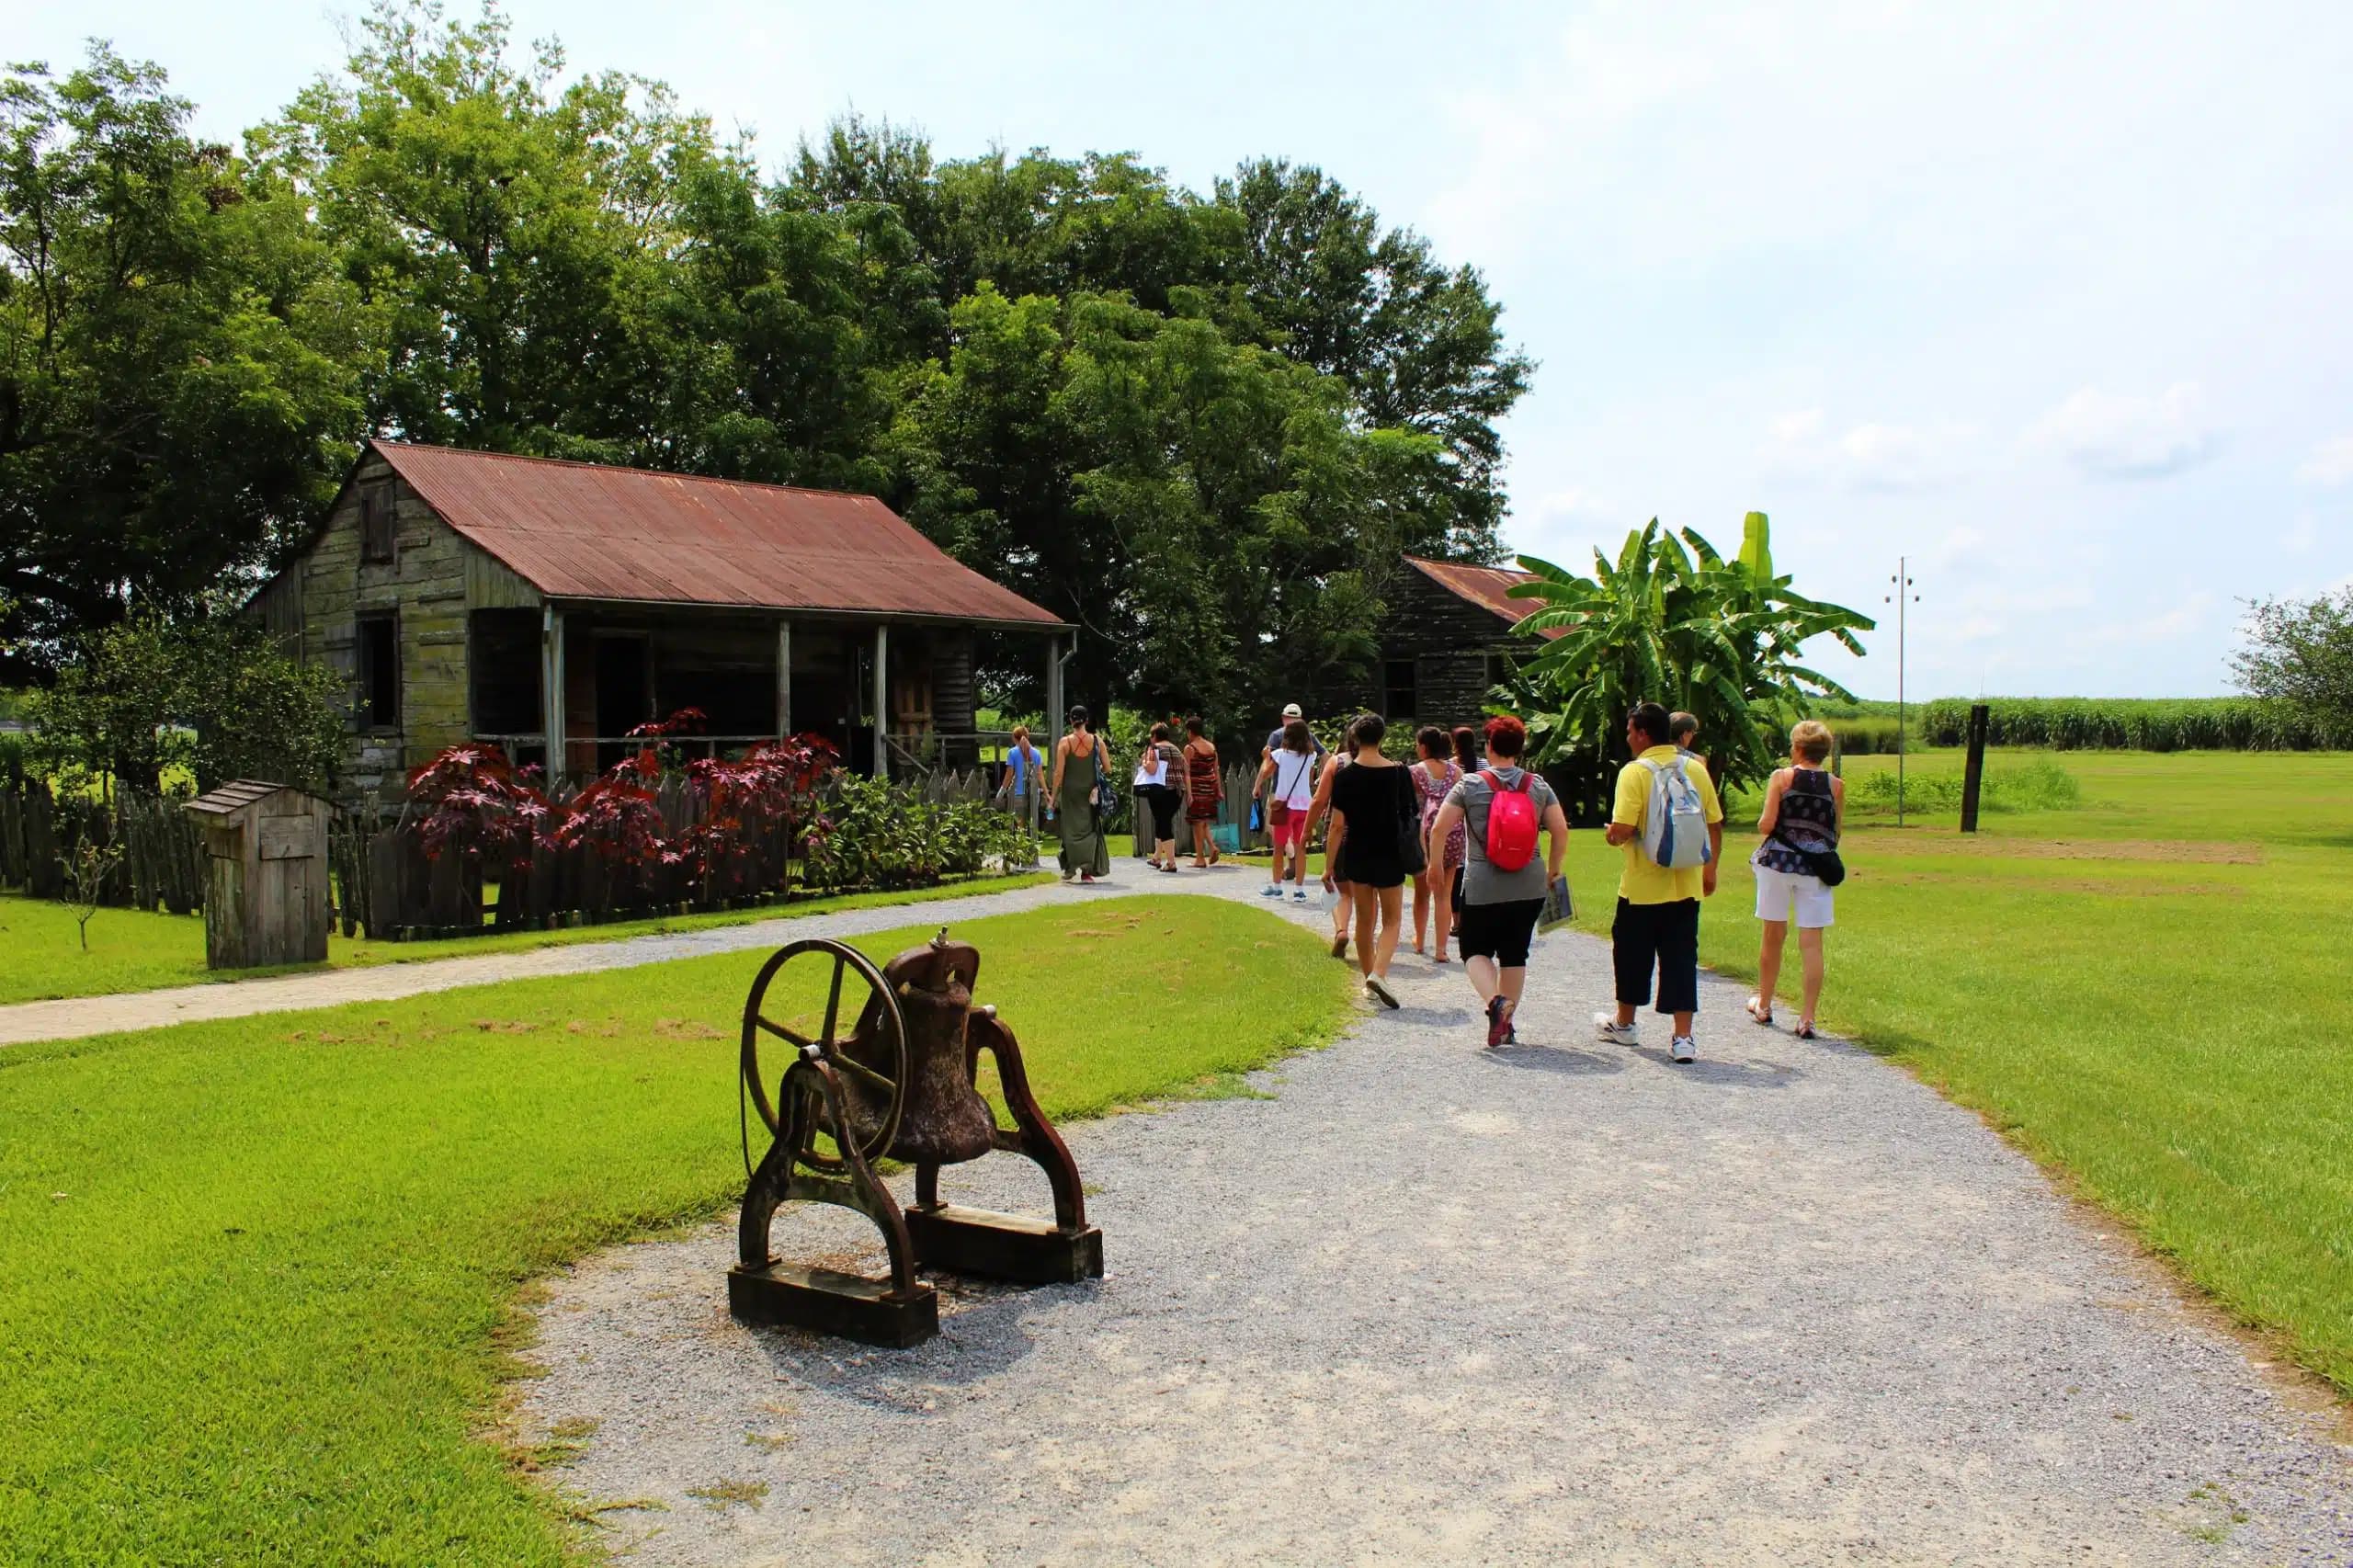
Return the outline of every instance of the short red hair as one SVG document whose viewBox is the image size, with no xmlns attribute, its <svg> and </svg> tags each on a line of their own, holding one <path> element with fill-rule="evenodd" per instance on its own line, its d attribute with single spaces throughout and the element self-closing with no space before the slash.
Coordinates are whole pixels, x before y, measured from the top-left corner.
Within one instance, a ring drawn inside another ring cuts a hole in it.
<svg viewBox="0 0 2353 1568">
<path fill-rule="evenodd" d="M 1484 736 L 1489 748 L 1498 756 L 1515 757 L 1524 756 L 1528 733 L 1523 722 L 1516 716 L 1506 714 L 1492 717 L 1484 727 Z"/>
</svg>

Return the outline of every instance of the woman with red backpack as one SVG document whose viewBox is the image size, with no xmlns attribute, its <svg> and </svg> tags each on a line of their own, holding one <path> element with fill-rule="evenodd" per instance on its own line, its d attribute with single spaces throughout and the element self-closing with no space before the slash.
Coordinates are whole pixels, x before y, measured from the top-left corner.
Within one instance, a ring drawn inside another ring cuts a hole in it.
<svg viewBox="0 0 2353 1568">
<path fill-rule="evenodd" d="M 1562 873 L 1567 845 L 1566 815 L 1547 781 L 1521 766 L 1527 741 L 1526 728 L 1518 718 L 1506 715 L 1490 719 L 1485 729 L 1486 767 L 1467 776 L 1450 791 L 1429 826 L 1429 845 L 1439 853 L 1457 826 L 1467 826 L 1468 852 L 1461 920 L 1460 949 L 1486 1017 L 1488 1047 L 1516 1043 L 1515 1016 L 1524 991 L 1529 949 L 1548 891 Z M 1547 836 L 1548 855 L 1538 858 L 1539 831 Z"/>
</svg>

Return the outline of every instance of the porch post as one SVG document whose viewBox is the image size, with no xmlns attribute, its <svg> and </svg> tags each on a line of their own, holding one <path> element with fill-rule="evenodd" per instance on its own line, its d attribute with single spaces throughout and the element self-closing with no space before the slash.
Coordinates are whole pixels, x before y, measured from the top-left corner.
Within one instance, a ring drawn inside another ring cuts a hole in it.
<svg viewBox="0 0 2353 1568">
<path fill-rule="evenodd" d="M 565 760 L 563 693 L 565 687 L 563 614 L 551 603 L 543 603 L 542 633 L 542 719 L 546 754 L 547 784 L 551 791 L 561 784 Z"/>
<path fill-rule="evenodd" d="M 1047 663 L 1045 690 L 1045 710 L 1042 726 L 1044 733 L 1058 742 L 1061 735 L 1065 705 L 1063 699 L 1063 671 L 1060 632 L 1054 631 L 1047 634 Z"/>
<path fill-rule="evenodd" d="M 873 701 L 874 767 L 876 778 L 887 779 L 890 774 L 888 756 L 888 624 L 877 624 L 875 637 Z"/>
<path fill-rule="evenodd" d="M 779 741 L 787 739 L 793 733 L 790 692 L 790 620 L 779 618 L 777 628 L 775 710 L 777 736 Z"/>
</svg>

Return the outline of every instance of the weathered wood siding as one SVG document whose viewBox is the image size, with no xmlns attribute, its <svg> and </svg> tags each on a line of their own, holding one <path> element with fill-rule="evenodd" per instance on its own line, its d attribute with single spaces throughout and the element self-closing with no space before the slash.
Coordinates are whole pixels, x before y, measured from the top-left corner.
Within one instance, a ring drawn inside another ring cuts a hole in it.
<svg viewBox="0 0 2353 1568">
<path fill-rule="evenodd" d="M 1510 636 L 1509 622 L 1486 607 L 1460 597 L 1412 565 L 1404 565 L 1385 592 L 1380 653 L 1361 675 L 1324 682 L 1316 694 L 1316 710 L 1335 716 L 1364 710 L 1380 710 L 1390 722 L 1436 723 L 1446 726 L 1475 722 L 1484 711 L 1495 660 L 1527 656 L 1532 644 Z M 1391 662 L 1413 661 L 1415 700 L 1410 712 L 1390 712 L 1388 676 Z"/>
</svg>

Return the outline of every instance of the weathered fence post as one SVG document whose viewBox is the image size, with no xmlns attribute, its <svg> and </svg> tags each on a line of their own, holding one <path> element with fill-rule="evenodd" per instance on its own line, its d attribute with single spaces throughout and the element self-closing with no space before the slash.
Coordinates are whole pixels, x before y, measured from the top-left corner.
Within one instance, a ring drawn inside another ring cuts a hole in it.
<svg viewBox="0 0 2353 1568">
<path fill-rule="evenodd" d="M 1960 830 L 1966 835 L 1977 832 L 1984 755 L 1989 725 L 1989 704 L 1978 703 L 1971 706 L 1968 722 L 1967 744 Z"/>
</svg>

